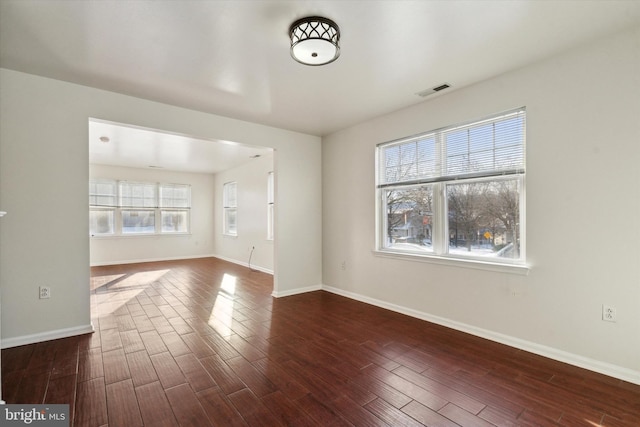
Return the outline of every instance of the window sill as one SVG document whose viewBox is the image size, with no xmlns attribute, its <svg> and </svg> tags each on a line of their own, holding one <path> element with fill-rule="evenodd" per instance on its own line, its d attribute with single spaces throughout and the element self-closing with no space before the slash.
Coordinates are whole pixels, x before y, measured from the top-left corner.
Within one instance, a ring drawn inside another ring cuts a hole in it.
<svg viewBox="0 0 640 427">
<path fill-rule="evenodd" d="M 89 237 L 92 239 L 118 239 L 123 238 L 127 239 L 132 238 L 138 238 L 161 237 L 187 237 L 193 234 L 188 232 L 186 233 L 151 233 L 129 234 L 124 234 L 102 235 L 90 235 Z"/>
<path fill-rule="evenodd" d="M 454 267 L 474 269 L 521 275 L 528 275 L 530 270 L 530 266 L 524 265 L 496 263 L 473 259 L 466 259 L 449 257 L 445 257 L 434 255 L 416 254 L 386 250 L 372 250 L 373 254 L 376 256 L 395 259 L 429 263 L 439 265 Z"/>
</svg>

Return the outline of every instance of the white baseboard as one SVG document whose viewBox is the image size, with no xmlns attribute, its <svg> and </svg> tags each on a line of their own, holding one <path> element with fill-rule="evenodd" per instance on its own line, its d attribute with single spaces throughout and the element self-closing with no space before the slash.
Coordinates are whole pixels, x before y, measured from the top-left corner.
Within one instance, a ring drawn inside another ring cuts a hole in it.
<svg viewBox="0 0 640 427">
<path fill-rule="evenodd" d="M 306 293 L 314 291 L 322 290 L 324 286 L 320 285 L 313 286 L 301 288 L 298 288 L 281 292 L 275 291 L 272 292 L 272 296 L 278 298 L 290 296 L 298 294 Z"/>
<path fill-rule="evenodd" d="M 95 332 L 93 325 L 89 324 L 90 325 L 85 325 L 71 328 L 61 329 L 34 334 L 2 339 L 1 347 L 2 349 L 14 347 L 46 341 L 80 335 L 91 333 Z"/>
<path fill-rule="evenodd" d="M 185 256 L 173 257 L 151 258 L 138 259 L 128 260 L 122 260 L 99 262 L 90 262 L 90 266 L 93 267 L 114 265 L 127 264 L 141 263 L 150 262 L 173 261 L 179 260 L 194 259 L 216 257 L 215 255 L 209 254 L 204 255 L 197 255 Z"/>
<path fill-rule="evenodd" d="M 413 317 L 447 327 L 529 352 L 555 360 L 626 381 L 632 383 L 640 385 L 640 372 L 608 363 L 585 357 L 547 346 L 466 324 L 390 303 L 330 286 L 322 285 L 323 290 L 349 298 Z"/>
<path fill-rule="evenodd" d="M 213 257 L 229 262 L 246 267 L 251 269 L 260 271 L 269 274 L 273 275 L 274 274 L 273 270 L 272 270 L 262 267 L 255 265 L 249 265 L 248 263 L 229 258 L 223 256 L 217 255 L 210 255 Z"/>
<path fill-rule="evenodd" d="M 174 257 L 150 258 L 127 260 L 123 260 L 103 262 L 91 262 L 89 266 L 93 267 L 114 265 L 125 264 L 129 264 L 151 262 L 173 261 L 182 260 L 206 258 L 212 257 L 216 258 L 239 265 L 273 275 L 274 274 L 273 270 L 254 265 L 249 265 L 248 263 L 218 255 L 212 254 L 207 254 L 203 255 L 197 255 Z"/>
</svg>

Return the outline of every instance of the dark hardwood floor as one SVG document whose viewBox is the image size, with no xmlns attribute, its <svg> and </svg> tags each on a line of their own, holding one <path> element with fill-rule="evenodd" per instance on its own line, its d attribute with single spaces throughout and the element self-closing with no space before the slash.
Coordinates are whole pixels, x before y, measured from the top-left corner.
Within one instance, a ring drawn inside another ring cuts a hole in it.
<svg viewBox="0 0 640 427">
<path fill-rule="evenodd" d="M 446 426 L 640 426 L 640 387 L 416 319 L 320 291 L 278 299 L 271 298 L 272 276 L 212 258 L 193 260 L 100 267 L 91 269 L 93 334 L 2 350 L 3 398 L 9 403 L 68 403 L 75 426 L 319 426 L 404 426 L 421 425 Z"/>
</svg>

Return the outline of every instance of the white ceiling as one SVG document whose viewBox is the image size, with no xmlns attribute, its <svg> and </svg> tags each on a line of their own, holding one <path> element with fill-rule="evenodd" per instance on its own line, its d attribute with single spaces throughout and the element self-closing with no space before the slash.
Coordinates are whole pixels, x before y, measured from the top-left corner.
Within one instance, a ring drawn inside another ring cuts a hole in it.
<svg viewBox="0 0 640 427">
<path fill-rule="evenodd" d="M 104 121 L 96 119 L 89 119 L 89 163 L 142 168 L 152 168 L 195 173 L 215 173 L 247 163 L 256 158 L 271 155 L 272 149 L 249 146 L 227 141 L 212 141 L 150 129 Z"/>
<path fill-rule="evenodd" d="M 415 94 L 445 82 L 453 86 L 446 93 L 526 65 L 603 36 L 640 25 L 640 1 L 445 0 L 421 1 L 274 1 L 270 0 L 192 1 L 0 0 L 0 63 L 2 67 L 112 91 L 197 110 L 320 136 L 425 100 Z M 341 31 L 341 57 L 336 61 L 323 67 L 308 67 L 295 62 L 289 55 L 288 27 L 295 19 L 316 14 L 335 20 Z M 148 166 L 154 159 L 144 159 Z"/>
</svg>

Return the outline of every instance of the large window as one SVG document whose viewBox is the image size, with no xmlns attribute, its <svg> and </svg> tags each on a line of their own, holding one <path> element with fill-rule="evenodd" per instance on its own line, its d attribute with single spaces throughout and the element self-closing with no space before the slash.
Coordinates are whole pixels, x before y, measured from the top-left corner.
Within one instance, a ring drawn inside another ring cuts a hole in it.
<svg viewBox="0 0 640 427">
<path fill-rule="evenodd" d="M 228 182 L 223 185 L 223 233 L 227 235 L 237 236 L 237 186 L 236 182 Z"/>
<path fill-rule="evenodd" d="M 89 186 L 90 220 L 90 236 L 165 234 L 189 232 L 189 225 L 191 202 L 191 186 L 184 184 L 165 184 L 109 180 L 91 180 Z"/>
<path fill-rule="evenodd" d="M 378 145 L 377 151 L 378 237 L 378 250 L 390 252 L 483 261 L 507 264 L 524 264 L 525 109 L 518 110 L 463 125 L 448 127 L 413 137 Z"/>
</svg>

